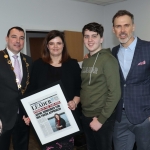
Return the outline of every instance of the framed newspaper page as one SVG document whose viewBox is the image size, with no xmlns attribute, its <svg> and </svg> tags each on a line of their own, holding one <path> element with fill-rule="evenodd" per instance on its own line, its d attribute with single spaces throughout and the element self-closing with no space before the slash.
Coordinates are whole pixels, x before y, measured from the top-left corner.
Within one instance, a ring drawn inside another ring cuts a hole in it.
<svg viewBox="0 0 150 150">
<path fill-rule="evenodd" d="M 70 109 L 68 108 L 67 101 L 60 85 L 61 84 L 57 84 L 53 86 L 41 91 L 21 99 L 21 102 L 26 112 L 29 117 L 37 135 L 42 145 L 44 145 L 48 143 L 64 137 L 75 133 L 79 131 L 80 131 L 79 127 Z M 59 125 L 58 125 L 56 120 L 55 119 L 57 114 L 60 118 Z"/>
</svg>

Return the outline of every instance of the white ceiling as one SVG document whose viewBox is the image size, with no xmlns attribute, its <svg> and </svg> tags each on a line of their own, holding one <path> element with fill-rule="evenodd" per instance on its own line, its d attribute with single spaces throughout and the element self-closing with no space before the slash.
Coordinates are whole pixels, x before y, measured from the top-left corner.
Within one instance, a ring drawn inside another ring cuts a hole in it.
<svg viewBox="0 0 150 150">
<path fill-rule="evenodd" d="M 91 3 L 99 5 L 104 5 L 102 6 L 108 5 L 114 3 L 126 1 L 128 0 L 74 0 L 77 1 L 89 3 Z"/>
</svg>

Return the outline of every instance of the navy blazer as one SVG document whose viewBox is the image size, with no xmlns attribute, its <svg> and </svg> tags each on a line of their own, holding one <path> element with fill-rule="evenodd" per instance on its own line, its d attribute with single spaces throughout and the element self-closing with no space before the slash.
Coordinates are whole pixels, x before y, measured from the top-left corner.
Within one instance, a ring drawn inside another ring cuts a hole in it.
<svg viewBox="0 0 150 150">
<path fill-rule="evenodd" d="M 17 86 L 16 79 L 15 75 L 11 67 L 7 62 L 7 60 L 8 59 L 4 58 L 4 54 L 1 50 L 0 53 L 0 119 L 2 120 L 3 128 L 7 129 L 7 130 L 12 128 L 16 122 L 17 114 L 19 106 L 18 100 L 21 95 L 21 93 Z M 26 58 L 26 60 L 29 65 L 29 73 L 31 69 L 31 65 L 32 61 L 30 57 L 26 55 L 22 54 L 21 56 L 22 65 L 23 73 L 23 77 L 21 83 L 22 87 L 24 88 L 26 84 L 27 78 L 27 71 L 25 62 L 23 60 L 22 55 Z M 5 48 L 4 52 L 8 55 L 8 54 Z M 18 114 L 22 115 L 21 112 Z"/>
<path fill-rule="evenodd" d="M 126 80 L 125 80 L 120 66 L 120 77 L 121 83 L 122 95 L 116 109 L 117 113 L 116 119 L 120 122 L 121 120 L 123 104 L 124 103 L 125 110 L 128 120 L 133 124 L 138 124 L 143 122 L 146 118 L 150 117 L 150 42 L 145 41 L 141 40 L 138 37 L 136 46 L 135 51 L 131 65 L 131 67 L 127 76 Z M 112 49 L 112 53 L 118 60 L 117 56 L 118 50 L 119 52 L 120 44 Z"/>
</svg>

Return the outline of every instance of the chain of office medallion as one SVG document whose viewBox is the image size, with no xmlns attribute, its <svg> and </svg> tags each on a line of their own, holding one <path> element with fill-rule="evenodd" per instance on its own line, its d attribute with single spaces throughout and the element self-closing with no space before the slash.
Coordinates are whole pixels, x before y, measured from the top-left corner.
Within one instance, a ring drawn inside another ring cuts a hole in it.
<svg viewBox="0 0 150 150">
<path fill-rule="evenodd" d="M 26 90 L 29 83 L 29 77 L 30 79 L 29 74 L 29 68 L 28 70 L 29 65 L 26 60 L 26 58 L 22 55 L 24 54 L 20 53 L 21 54 L 26 65 L 27 73 L 27 77 L 26 84 L 24 88 L 22 88 L 21 83 L 20 85 L 17 78 L 16 78 L 16 82 L 18 87 L 18 89 L 20 89 L 22 94 L 24 94 Z M 14 66 L 13 68 L 12 63 L 7 54 L 3 51 L 4 55 L 4 58 L 7 59 L 7 63 L 10 65 L 11 69 L 14 73 L 15 74 L 15 78 L 17 76 L 16 75 L 14 71 Z"/>
</svg>

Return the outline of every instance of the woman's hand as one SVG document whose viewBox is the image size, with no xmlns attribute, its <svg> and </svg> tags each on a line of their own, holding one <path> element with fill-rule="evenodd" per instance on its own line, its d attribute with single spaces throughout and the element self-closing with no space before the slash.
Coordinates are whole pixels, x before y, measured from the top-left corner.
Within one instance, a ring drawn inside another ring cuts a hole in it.
<svg viewBox="0 0 150 150">
<path fill-rule="evenodd" d="M 89 54 L 86 54 L 83 59 L 85 59 L 89 58 L 88 55 Z"/>
<path fill-rule="evenodd" d="M 29 126 L 30 122 L 30 118 L 28 117 L 23 116 L 22 120 L 23 119 L 25 123 L 25 124 Z"/>
</svg>

